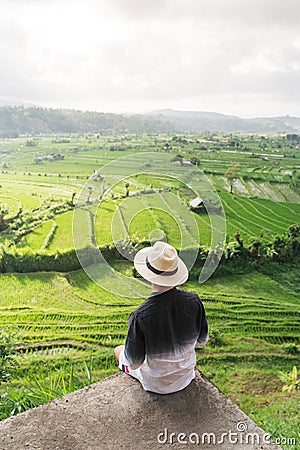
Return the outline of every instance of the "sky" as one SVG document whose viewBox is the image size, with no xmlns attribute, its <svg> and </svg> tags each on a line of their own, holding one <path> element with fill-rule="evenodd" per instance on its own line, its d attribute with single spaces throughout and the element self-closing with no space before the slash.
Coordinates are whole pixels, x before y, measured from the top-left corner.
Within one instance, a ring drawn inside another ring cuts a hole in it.
<svg viewBox="0 0 300 450">
<path fill-rule="evenodd" d="M 182 110 L 211 111 L 245 117 L 257 117 L 291 115 L 300 117 L 300 0 L 68 0 L 0 0 L 0 98 L 2 102 L 15 101 L 36 104 L 42 106 L 122 113 L 138 113 L 167 108 Z"/>
</svg>

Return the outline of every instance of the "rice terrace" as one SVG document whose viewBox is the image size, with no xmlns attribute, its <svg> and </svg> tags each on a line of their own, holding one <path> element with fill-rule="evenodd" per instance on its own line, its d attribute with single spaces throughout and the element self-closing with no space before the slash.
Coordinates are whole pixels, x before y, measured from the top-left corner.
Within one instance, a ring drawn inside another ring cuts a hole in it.
<svg viewBox="0 0 300 450">
<path fill-rule="evenodd" d="M 112 292 L 92 280 L 81 267 L 78 258 L 80 252 L 92 267 L 94 250 L 99 249 L 115 272 L 127 277 L 129 286 L 139 281 L 146 298 L 150 290 L 137 277 L 131 260 L 123 256 L 162 237 L 184 254 L 195 248 L 198 254 L 184 289 L 197 292 L 205 305 L 210 329 L 210 341 L 204 349 L 197 350 L 197 367 L 254 420 L 275 438 L 294 438 L 300 446 L 299 426 L 297 419 L 299 404 L 297 371 L 299 367 L 300 225 L 300 134 L 194 133 L 68 133 L 4 136 L 0 140 L 0 328 L 0 420 L 99 380 L 118 371 L 113 354 L 113 347 L 123 343 L 126 336 L 128 316 L 141 302 L 141 298 L 113 294 L 119 287 L 117 277 L 110 280 Z M 212 276 L 200 284 L 198 279 L 212 242 L 212 215 L 208 214 L 205 204 L 205 192 L 196 198 L 191 185 L 178 179 L 176 173 L 196 169 L 205 175 L 220 200 L 226 220 L 226 230 L 220 263 Z M 102 171 L 116 161 L 126 161 L 126 156 L 137 161 L 132 175 L 123 177 L 120 163 L 120 182 Z M 159 154 L 170 158 L 169 175 L 157 176 Z M 75 210 L 81 227 L 74 248 L 73 219 Z M 152 153 L 152 163 L 143 165 L 139 160 Z M 282 443 L 284 449 L 300 448 L 288 443 Z"/>
</svg>

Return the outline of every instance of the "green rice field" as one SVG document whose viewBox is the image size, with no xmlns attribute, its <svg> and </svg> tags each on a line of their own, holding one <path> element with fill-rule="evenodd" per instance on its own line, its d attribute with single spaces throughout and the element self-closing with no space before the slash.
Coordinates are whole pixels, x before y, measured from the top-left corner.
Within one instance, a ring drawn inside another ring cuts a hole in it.
<svg viewBox="0 0 300 450">
<path fill-rule="evenodd" d="M 218 212 L 208 215 L 204 206 L 191 210 L 189 203 L 195 196 L 188 178 L 178 181 L 179 165 L 177 160 L 170 164 L 170 174 L 154 175 L 159 166 L 155 156 L 148 167 L 140 162 L 140 157 L 150 151 L 180 157 L 188 161 L 195 156 L 199 161 L 198 169 L 205 173 L 217 193 L 225 213 L 227 241 L 234 241 L 237 231 L 246 244 L 259 237 L 268 240 L 285 233 L 292 224 L 300 225 L 300 154 L 284 135 L 277 136 L 233 135 L 203 133 L 178 137 L 173 135 L 125 136 L 82 135 L 33 137 L 36 147 L 26 147 L 27 137 L 0 140 L 0 206 L 7 205 L 8 209 L 0 226 L 0 252 L 20 251 L 23 256 L 36 251 L 54 258 L 74 248 L 73 224 L 74 212 L 80 225 L 76 240 L 77 250 L 93 245 L 103 247 L 126 239 L 140 243 L 151 241 L 156 232 L 161 232 L 168 242 L 180 249 L 210 246 L 212 237 L 211 226 Z M 232 274 L 221 269 L 202 285 L 192 276 L 183 288 L 199 293 L 206 310 L 212 339 L 205 348 L 197 351 L 197 367 L 261 426 L 274 437 L 292 437 L 299 443 L 282 445 L 285 450 L 300 449 L 298 416 L 299 400 L 298 390 L 283 393 L 279 371 L 290 372 L 294 366 L 299 367 L 300 341 L 299 299 L 300 293 L 299 258 L 283 263 L 270 262 L 257 267 L 232 267 Z M 128 316 L 144 299 L 115 295 L 93 282 L 83 270 L 62 273 L 56 270 L 30 273 L 0 273 L 0 329 L 16 335 L 16 363 L 8 383 L 0 383 L 0 419 L 35 406 L 28 401 L 29 393 L 38 383 L 48 387 L 52 378 L 61 373 L 67 381 L 71 368 L 78 377 L 77 388 L 117 372 L 113 354 L 113 347 L 125 342 Z M 108 164 L 132 154 L 133 170 L 139 172 L 126 178 L 126 163 L 115 175 L 106 170 L 103 179 L 96 179 L 82 196 L 82 190 L 89 179 Z M 117 257 L 109 263 L 118 272 L 127 276 L 134 292 L 133 263 Z M 238 174 L 230 191 L 230 183 L 224 173 L 234 163 L 238 163 Z M 65 158 L 54 162 L 48 155 L 59 154 Z M 151 291 L 145 284 L 145 296 Z"/>
</svg>

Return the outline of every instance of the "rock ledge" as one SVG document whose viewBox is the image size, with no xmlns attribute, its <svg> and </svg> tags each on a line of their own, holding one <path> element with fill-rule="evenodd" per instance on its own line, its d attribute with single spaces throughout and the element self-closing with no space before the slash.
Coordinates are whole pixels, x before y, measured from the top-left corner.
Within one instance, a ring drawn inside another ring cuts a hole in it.
<svg viewBox="0 0 300 450">
<path fill-rule="evenodd" d="M 195 380 L 186 388 L 178 393 L 163 395 L 145 392 L 137 381 L 125 374 L 119 373 L 95 384 L 39 407 L 0 422 L 0 450 L 115 450 L 119 449 L 140 450 L 190 448 L 234 450 L 280 450 L 279 446 L 271 443 L 264 431 L 258 426 L 201 373 L 197 371 Z"/>
</svg>

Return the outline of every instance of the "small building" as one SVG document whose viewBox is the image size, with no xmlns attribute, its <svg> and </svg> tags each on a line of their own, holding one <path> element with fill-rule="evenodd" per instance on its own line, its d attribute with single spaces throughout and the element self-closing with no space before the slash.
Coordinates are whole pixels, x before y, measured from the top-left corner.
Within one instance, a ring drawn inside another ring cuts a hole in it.
<svg viewBox="0 0 300 450">
<path fill-rule="evenodd" d="M 191 162 L 187 160 L 185 160 L 180 156 L 179 155 L 175 156 L 172 160 L 171 158 L 171 162 L 177 162 L 177 161 L 179 162 L 181 166 L 191 166 L 195 165 Z"/>
<path fill-rule="evenodd" d="M 181 165 L 184 166 L 193 166 L 192 162 L 185 160 L 183 160 Z"/>
<path fill-rule="evenodd" d="M 201 206 L 204 205 L 204 202 L 202 198 L 198 196 L 199 197 L 197 197 L 189 202 L 190 207 L 193 209 Z"/>
<path fill-rule="evenodd" d="M 101 176 L 97 170 L 94 170 L 94 172 L 92 176 L 92 179 L 95 181 L 103 181 L 103 177 Z"/>
</svg>

